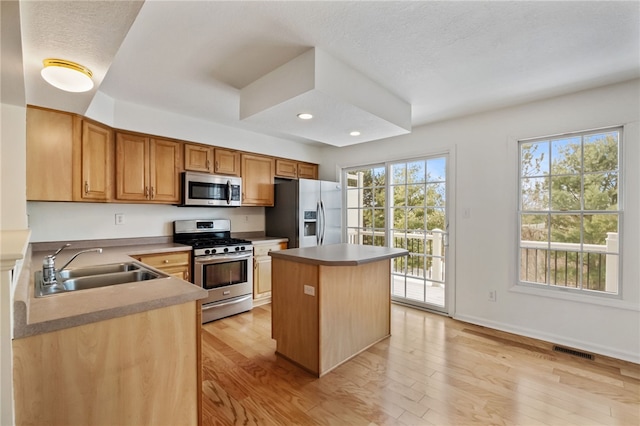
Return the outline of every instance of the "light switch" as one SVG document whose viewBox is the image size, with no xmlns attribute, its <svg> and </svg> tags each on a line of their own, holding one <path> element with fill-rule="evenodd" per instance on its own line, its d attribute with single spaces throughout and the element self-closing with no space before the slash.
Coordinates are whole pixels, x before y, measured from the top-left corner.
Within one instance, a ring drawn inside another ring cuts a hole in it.
<svg viewBox="0 0 640 426">
<path fill-rule="evenodd" d="M 304 285 L 304 294 L 306 294 L 311 296 L 315 296 L 315 288 L 312 286 L 308 285 Z"/>
</svg>

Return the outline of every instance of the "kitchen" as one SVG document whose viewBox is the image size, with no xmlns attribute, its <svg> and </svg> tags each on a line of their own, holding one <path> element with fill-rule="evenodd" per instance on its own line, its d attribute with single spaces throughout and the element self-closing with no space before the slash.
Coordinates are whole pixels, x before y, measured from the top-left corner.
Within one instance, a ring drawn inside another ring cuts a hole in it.
<svg viewBox="0 0 640 426">
<path fill-rule="evenodd" d="M 512 223 L 512 200 L 491 194 L 511 193 L 508 141 L 548 134 L 628 122 L 627 138 L 637 141 L 638 91 L 637 77 L 627 74 L 624 81 L 601 80 L 601 86 L 585 90 L 571 78 L 557 83 L 567 87 L 560 98 L 528 99 L 531 103 L 414 128 L 410 135 L 350 147 L 336 148 L 297 143 L 288 139 L 214 123 L 196 117 L 115 99 L 99 91 L 89 115 L 94 118 L 107 117 L 106 123 L 117 123 L 117 127 L 157 135 L 320 164 L 320 178 L 337 180 L 337 168 L 357 164 L 377 163 L 389 157 L 406 158 L 425 152 L 425 141 L 432 141 L 429 152 L 456 151 L 457 196 L 460 212 L 470 208 L 470 217 L 457 216 L 456 261 L 465 267 L 456 271 L 457 296 L 454 317 L 534 336 L 580 345 L 624 359 L 635 360 L 639 345 L 632 324 L 638 324 L 638 312 L 628 307 L 637 304 L 638 289 L 630 284 L 622 302 L 626 309 L 571 301 L 567 307 L 571 316 L 590 319 L 588 325 L 566 324 L 559 330 L 551 319 L 558 316 L 559 303 L 551 299 L 509 291 L 509 262 L 497 260 L 488 253 L 500 253 L 499 258 L 509 258 L 513 229 L 495 230 L 486 223 Z M 27 228 L 27 213 L 33 242 L 142 237 L 170 236 L 172 220 L 200 218 L 211 213 L 205 209 L 183 209 L 168 205 L 91 203 L 25 202 L 26 182 L 5 177 L 25 174 L 25 151 L 25 145 L 9 141 L 25 141 L 24 97 L 13 102 L 3 83 L 2 170 L 2 230 L 13 230 Z M 242 207 L 216 210 L 216 217 L 231 219 L 231 229 L 238 232 L 264 232 L 264 207 Z M 638 192 L 629 191 L 625 210 L 627 230 L 632 236 L 638 236 Z M 497 287 L 500 293 L 498 303 L 487 302 L 485 294 L 489 284 L 476 285 L 478 278 Z M 632 260 L 625 263 L 625 282 L 632 283 L 639 273 Z M 626 252 L 630 259 L 638 258 L 637 238 L 626 238 Z M 625 160 L 631 164 L 638 159 L 637 144 L 630 144 L 625 150 Z M 615 332 L 591 320 L 594 307 L 599 315 L 615 326 Z M 78 99 L 69 95 L 56 109 L 72 110 Z M 625 177 L 629 188 L 637 187 L 637 170 L 629 170 Z M 7 12 L 3 1 L 3 56 Z M 541 322 L 531 302 L 548 314 Z M 124 214 L 124 225 L 115 225 L 115 214 Z M 480 241 L 487 243 L 487 250 L 473 251 Z M 490 168 L 482 166 L 489 163 L 496 164 Z"/>
</svg>

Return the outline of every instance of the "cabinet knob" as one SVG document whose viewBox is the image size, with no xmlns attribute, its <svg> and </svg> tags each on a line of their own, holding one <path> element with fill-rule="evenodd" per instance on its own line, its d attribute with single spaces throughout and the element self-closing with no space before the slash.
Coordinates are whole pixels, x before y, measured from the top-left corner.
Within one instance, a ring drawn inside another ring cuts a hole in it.
<svg viewBox="0 0 640 426">
<path fill-rule="evenodd" d="M 150 198 L 153 199 L 155 198 L 155 190 L 153 186 L 151 188 L 151 194 Z"/>
<path fill-rule="evenodd" d="M 162 262 L 166 264 L 170 262 L 168 261 L 170 260 L 166 259 Z"/>
<path fill-rule="evenodd" d="M 89 186 L 88 181 L 85 181 L 85 194 L 88 194 L 89 192 Z"/>
<path fill-rule="evenodd" d="M 210 160 L 206 160 L 206 168 L 209 172 L 210 171 L 211 165 Z"/>
<path fill-rule="evenodd" d="M 145 198 L 149 199 L 147 198 L 149 198 L 149 187 L 147 186 L 145 186 Z"/>
</svg>

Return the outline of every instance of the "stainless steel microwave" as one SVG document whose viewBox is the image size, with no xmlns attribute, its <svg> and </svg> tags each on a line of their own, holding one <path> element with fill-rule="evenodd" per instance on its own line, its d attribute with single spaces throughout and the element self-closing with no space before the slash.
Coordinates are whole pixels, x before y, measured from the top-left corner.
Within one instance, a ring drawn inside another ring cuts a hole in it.
<svg viewBox="0 0 640 426">
<path fill-rule="evenodd" d="M 237 177 L 214 175 L 204 173 L 188 172 L 183 172 L 181 178 L 182 187 L 181 206 L 215 206 L 234 207 L 241 206 L 242 186 L 242 179 Z"/>
</svg>

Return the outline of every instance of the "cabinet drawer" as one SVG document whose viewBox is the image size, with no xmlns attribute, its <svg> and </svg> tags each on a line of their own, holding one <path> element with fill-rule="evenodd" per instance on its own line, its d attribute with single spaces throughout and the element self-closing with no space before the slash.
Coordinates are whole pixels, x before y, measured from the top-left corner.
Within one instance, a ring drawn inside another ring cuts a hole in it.
<svg viewBox="0 0 640 426">
<path fill-rule="evenodd" d="M 274 251 L 283 250 L 287 248 L 287 243 L 283 241 L 283 243 L 263 245 L 254 245 L 254 257 L 261 256 L 267 256 L 270 251 Z"/>
<path fill-rule="evenodd" d="M 183 265 L 189 265 L 189 252 L 179 252 L 175 253 L 167 253 L 147 255 L 134 256 L 142 262 L 148 265 L 153 267 L 160 268 Z"/>
</svg>

